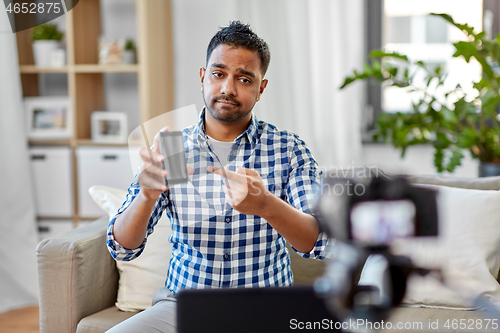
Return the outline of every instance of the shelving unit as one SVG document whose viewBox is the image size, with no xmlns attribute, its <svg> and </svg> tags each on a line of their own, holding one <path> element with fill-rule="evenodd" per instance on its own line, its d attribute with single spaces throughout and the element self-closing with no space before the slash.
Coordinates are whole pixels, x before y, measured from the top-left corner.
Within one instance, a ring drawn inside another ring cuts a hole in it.
<svg viewBox="0 0 500 333">
<path fill-rule="evenodd" d="M 72 103 L 73 117 L 73 136 L 67 140 L 45 140 L 29 141 L 30 146 L 69 146 L 72 151 L 72 162 L 74 215 L 68 217 L 76 227 L 81 219 L 78 204 L 78 175 L 76 149 L 81 146 L 114 147 L 126 146 L 126 144 L 97 144 L 91 141 L 91 112 L 105 109 L 105 97 L 103 77 L 106 73 L 130 73 L 138 75 L 139 117 L 141 124 L 174 108 L 173 52 L 172 47 L 171 7 L 170 0 L 135 0 L 137 27 L 138 65 L 98 65 L 98 40 L 101 33 L 101 0 L 80 0 L 74 8 L 65 14 L 67 65 L 60 68 L 40 68 L 35 66 L 31 44 L 31 29 L 17 33 L 17 38 L 21 80 L 24 97 L 40 96 L 39 75 L 67 74 L 68 96 Z M 40 220 L 52 218 L 40 216 Z"/>
</svg>

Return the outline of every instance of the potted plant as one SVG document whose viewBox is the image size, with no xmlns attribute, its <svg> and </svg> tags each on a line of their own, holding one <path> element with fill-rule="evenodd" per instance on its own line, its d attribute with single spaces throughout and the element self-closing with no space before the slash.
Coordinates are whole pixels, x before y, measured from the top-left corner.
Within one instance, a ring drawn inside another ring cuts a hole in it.
<svg viewBox="0 0 500 333">
<path fill-rule="evenodd" d="M 124 46 L 124 50 L 122 56 L 122 63 L 125 64 L 135 64 L 136 62 L 136 47 L 134 41 L 131 39 L 127 39 Z"/>
<path fill-rule="evenodd" d="M 59 46 L 59 41 L 63 38 L 63 33 L 59 31 L 56 25 L 50 24 L 40 24 L 42 25 L 35 26 L 32 30 L 32 43 L 35 65 L 39 67 L 46 67 L 50 66 L 51 62 L 51 55 Z"/>
<path fill-rule="evenodd" d="M 353 76 L 347 77 L 341 89 L 358 80 L 374 79 L 392 86 L 407 89 L 418 94 L 418 99 L 413 101 L 412 113 L 383 113 L 376 120 L 374 140 L 390 141 L 394 147 L 400 148 L 403 157 L 408 146 L 430 143 L 434 148 L 434 164 L 438 172 L 453 172 L 461 163 L 465 151 L 469 151 L 472 157 L 480 161 L 479 176 L 500 174 L 500 66 L 500 34 L 491 40 L 486 37 L 484 32 L 474 33 L 474 28 L 466 24 L 458 24 L 448 14 L 430 14 L 442 17 L 466 35 L 466 40 L 453 43 L 456 51 L 452 57 L 463 57 L 468 64 L 473 57 L 482 67 L 482 78 L 473 83 L 473 93 L 466 94 L 460 84 L 445 92 L 444 97 L 438 97 L 435 91 L 444 89 L 447 76 L 442 67 L 432 68 L 422 61 L 411 62 L 406 55 L 381 51 L 371 52 L 372 63 L 365 65 L 362 72 L 354 71 Z M 415 79 L 416 70 L 425 72 L 425 84 L 418 84 Z M 491 173 L 492 168 L 499 171 Z"/>
</svg>

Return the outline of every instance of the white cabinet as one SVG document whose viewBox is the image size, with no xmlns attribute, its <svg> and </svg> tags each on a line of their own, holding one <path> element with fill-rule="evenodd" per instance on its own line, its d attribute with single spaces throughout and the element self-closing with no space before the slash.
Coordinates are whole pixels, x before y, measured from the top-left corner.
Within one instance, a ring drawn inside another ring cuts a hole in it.
<svg viewBox="0 0 500 333">
<path fill-rule="evenodd" d="M 76 149 L 77 163 L 78 185 L 78 196 L 79 216 L 83 218 L 95 218 L 106 214 L 93 200 L 87 190 L 94 185 L 106 186 L 126 190 L 134 180 L 134 176 L 137 170 L 140 158 L 138 152 L 139 148 L 119 147 L 79 147 Z"/>
<path fill-rule="evenodd" d="M 73 193 L 71 151 L 71 147 L 34 147 L 29 149 L 32 173 L 33 173 L 36 208 L 38 216 L 47 217 L 63 217 L 71 219 L 74 213 L 73 204 Z"/>
<path fill-rule="evenodd" d="M 38 221 L 39 241 L 56 236 L 57 236 L 73 229 L 73 220 L 41 220 L 43 221 Z"/>
</svg>

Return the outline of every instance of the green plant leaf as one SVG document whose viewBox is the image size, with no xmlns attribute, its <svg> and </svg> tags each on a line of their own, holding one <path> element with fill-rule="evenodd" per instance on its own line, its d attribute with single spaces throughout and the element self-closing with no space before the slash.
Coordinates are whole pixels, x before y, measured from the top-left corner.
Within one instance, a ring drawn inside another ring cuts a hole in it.
<svg viewBox="0 0 500 333">
<path fill-rule="evenodd" d="M 344 82 L 339 89 L 343 89 L 344 88 L 348 85 L 357 80 L 357 78 L 355 77 L 346 77 L 344 81 Z"/>
<path fill-rule="evenodd" d="M 394 52 L 388 53 L 381 50 L 375 50 L 370 53 L 370 57 L 375 58 L 380 58 L 389 57 L 396 58 L 401 60 L 408 61 L 408 57 L 406 55 L 402 55 L 398 53 Z"/>
<path fill-rule="evenodd" d="M 40 40 L 53 40 L 60 41 L 63 37 L 63 33 L 59 31 L 56 25 L 45 23 L 47 24 L 42 24 L 34 27 L 32 30 L 32 39 L 33 41 Z"/>
<path fill-rule="evenodd" d="M 461 165 L 461 162 L 464 156 L 461 150 L 457 149 L 453 149 L 451 152 L 451 155 L 449 159 L 447 164 L 446 169 L 448 172 L 452 172 L 456 169 L 455 168 Z"/>
<path fill-rule="evenodd" d="M 443 66 L 441 65 L 437 67 L 436 66 L 435 73 L 438 77 L 442 74 L 441 73 Z"/>
<path fill-rule="evenodd" d="M 469 42 L 463 41 L 459 41 L 459 42 L 452 44 L 456 47 L 456 51 L 453 55 L 453 57 L 458 57 L 463 56 L 467 63 L 468 62 L 469 62 L 471 57 L 475 57 L 477 54 L 477 49 L 474 45 Z"/>
<path fill-rule="evenodd" d="M 456 114 L 452 111 L 445 107 L 440 111 L 445 121 L 450 123 L 454 125 L 458 123 L 458 118 Z"/>
<path fill-rule="evenodd" d="M 387 69 L 387 70 L 391 76 L 395 77 L 396 75 L 397 77 L 398 69 L 397 67 L 389 66 Z"/>
<path fill-rule="evenodd" d="M 434 155 L 434 159 L 433 161 L 435 166 L 438 173 L 442 173 L 444 170 L 443 164 L 444 162 L 444 155 L 442 150 L 440 149 L 436 149 Z"/>
<path fill-rule="evenodd" d="M 468 35 L 473 35 L 473 30 L 474 28 L 469 26 L 466 24 L 460 24 L 456 23 L 453 19 L 449 14 L 441 13 L 432 13 L 429 15 L 439 16 L 443 18 L 461 30 Z"/>
</svg>

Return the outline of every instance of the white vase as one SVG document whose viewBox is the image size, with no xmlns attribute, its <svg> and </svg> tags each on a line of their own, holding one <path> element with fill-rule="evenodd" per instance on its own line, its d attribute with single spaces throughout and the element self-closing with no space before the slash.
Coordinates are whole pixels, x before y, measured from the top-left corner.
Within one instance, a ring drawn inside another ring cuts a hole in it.
<svg viewBox="0 0 500 333">
<path fill-rule="evenodd" d="M 126 64 L 128 65 L 135 64 L 136 62 L 135 51 L 129 50 L 124 50 L 122 54 L 122 64 Z"/>
<path fill-rule="evenodd" d="M 51 62 L 51 56 L 52 52 L 58 48 L 60 42 L 53 40 L 37 40 L 32 43 L 35 65 L 38 67 L 49 67 Z"/>
</svg>

